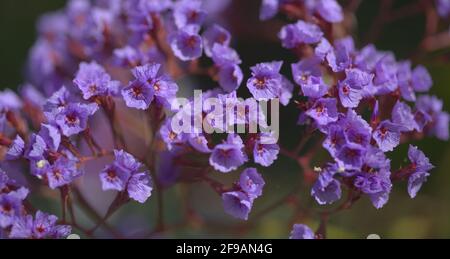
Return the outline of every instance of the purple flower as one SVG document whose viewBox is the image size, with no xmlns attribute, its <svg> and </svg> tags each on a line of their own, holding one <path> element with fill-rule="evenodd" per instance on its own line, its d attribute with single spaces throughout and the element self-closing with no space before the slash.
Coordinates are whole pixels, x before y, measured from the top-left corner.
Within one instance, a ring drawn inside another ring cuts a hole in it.
<svg viewBox="0 0 450 259">
<path fill-rule="evenodd" d="M 211 51 L 212 56 L 211 56 L 214 62 L 217 66 L 221 66 L 229 64 L 240 64 L 241 62 L 240 58 L 237 52 L 233 49 L 228 46 L 215 43 L 212 48 Z"/>
<path fill-rule="evenodd" d="M 88 63 L 82 62 L 79 67 L 79 69 L 74 80 L 73 81 L 76 86 L 82 91 L 83 97 L 86 100 L 94 96 L 98 96 L 110 94 L 114 94 L 118 92 L 117 83 L 111 82 L 111 77 L 106 73 L 105 69 L 94 61 L 95 62 Z"/>
<path fill-rule="evenodd" d="M 326 56 L 326 60 L 331 69 L 335 72 L 340 72 L 346 69 L 351 67 L 352 61 L 352 55 L 351 55 L 354 51 L 354 45 L 352 37 L 347 37 L 336 41 L 334 44 L 335 45 L 333 50 L 328 52 Z"/>
<path fill-rule="evenodd" d="M 259 19 L 263 21 L 268 20 L 272 18 L 278 13 L 279 5 L 279 0 L 262 0 L 262 1 L 259 14 Z"/>
<path fill-rule="evenodd" d="M 261 63 L 255 66 L 251 67 L 252 77 L 248 79 L 247 84 L 248 89 L 252 94 L 255 99 L 260 100 L 265 100 L 274 98 L 278 97 L 282 83 L 282 77 L 280 73 L 280 70 L 283 63 L 280 61 L 273 61 L 275 62 Z"/>
<path fill-rule="evenodd" d="M 306 111 L 306 115 L 307 115 L 315 120 L 315 122 L 319 125 L 326 125 L 332 122 L 333 122 L 337 121 L 338 117 L 337 106 L 337 100 L 334 98 L 319 98 L 310 109 Z"/>
<path fill-rule="evenodd" d="M 180 29 L 186 26 L 201 26 L 205 19 L 207 14 L 202 8 L 202 1 L 196 0 L 182 0 L 175 3 L 173 9 L 173 15 L 176 26 Z"/>
<path fill-rule="evenodd" d="M 253 201 L 246 193 L 238 191 L 229 191 L 231 192 L 226 192 L 222 194 L 222 199 L 223 205 L 225 212 L 232 216 L 243 220 L 247 220 L 253 204 Z"/>
<path fill-rule="evenodd" d="M 412 76 L 411 81 L 412 79 L 412 85 L 415 91 L 420 92 L 428 92 L 431 87 L 433 83 L 431 77 L 428 72 L 426 68 L 420 65 L 419 64 L 412 72 Z"/>
<path fill-rule="evenodd" d="M 114 150 L 115 161 L 112 164 L 105 167 L 100 174 L 100 179 L 102 183 L 102 190 L 109 190 L 126 191 L 130 198 L 140 203 L 144 203 L 151 195 L 151 192 L 153 188 L 153 183 L 148 171 L 140 171 L 142 164 L 135 159 L 132 155 L 122 150 Z"/>
<path fill-rule="evenodd" d="M 123 191 L 130 176 L 130 172 L 127 170 L 122 170 L 121 167 L 115 166 L 117 165 L 112 164 L 107 166 L 102 170 L 100 174 L 100 178 L 102 183 L 102 188 L 104 191 L 108 190 L 112 190 Z"/>
<path fill-rule="evenodd" d="M 153 100 L 154 96 L 154 92 L 153 88 L 149 87 L 147 83 L 139 80 L 134 80 L 125 88 L 121 92 L 127 106 L 130 107 L 144 110 L 148 108 Z"/>
<path fill-rule="evenodd" d="M 317 43 L 322 39 L 323 33 L 317 25 L 299 20 L 297 23 L 284 26 L 279 33 L 278 36 L 281 39 L 283 47 L 290 49 L 296 47 L 300 44 L 304 43 L 305 44 L 312 44 Z"/>
<path fill-rule="evenodd" d="M 276 143 L 277 141 L 272 134 L 268 133 L 261 133 L 257 138 L 253 150 L 253 154 L 255 163 L 259 164 L 266 167 L 270 166 L 277 158 L 280 148 Z"/>
<path fill-rule="evenodd" d="M 175 56 L 179 58 L 180 60 L 185 61 L 193 60 L 201 57 L 203 48 L 202 39 L 196 32 L 191 29 L 187 28 L 183 28 L 176 32 L 171 38 L 170 45 Z"/>
<path fill-rule="evenodd" d="M 328 22 L 333 23 L 337 23 L 342 21 L 344 16 L 342 8 L 336 0 L 318 0 L 316 4 L 316 9 L 322 18 Z"/>
<path fill-rule="evenodd" d="M 160 64 L 153 63 L 133 68 L 132 73 L 136 79 L 129 84 L 129 86 L 122 90 L 122 94 L 127 105 L 127 106 L 140 109 L 147 109 L 154 98 L 160 103 L 164 104 L 166 107 L 170 106 L 171 101 L 175 98 L 178 90 L 177 84 L 168 76 L 162 72 L 162 68 Z"/>
<path fill-rule="evenodd" d="M 442 140 L 448 140 L 449 136 L 449 113 L 442 111 L 443 104 L 442 100 L 438 99 L 437 97 L 433 96 L 421 95 L 417 100 L 416 105 L 417 111 L 415 118 L 420 127 L 422 127 L 428 124 L 429 125 L 426 129 L 429 135 L 434 135 L 438 138 Z M 431 123 L 427 123 L 431 121 Z"/>
<path fill-rule="evenodd" d="M 412 173 L 409 177 L 408 182 L 408 192 L 411 198 L 414 198 L 429 175 L 429 171 L 435 167 L 429 162 L 429 160 L 421 150 L 414 146 L 410 145 L 408 152 L 408 157 L 412 164 Z"/>
<path fill-rule="evenodd" d="M 397 71 L 397 64 L 393 55 L 386 55 L 377 62 L 375 69 L 375 76 L 374 80 L 375 94 L 387 94 L 392 92 L 396 90 L 398 86 Z"/>
<path fill-rule="evenodd" d="M 415 101 L 416 97 L 414 89 L 412 85 L 412 79 L 411 62 L 409 61 L 406 61 L 398 63 L 397 68 L 397 76 L 400 92 L 403 98 L 408 101 Z"/>
<path fill-rule="evenodd" d="M 161 127 L 159 132 L 162 139 L 165 143 L 168 150 L 172 150 L 176 147 L 181 145 L 185 143 L 186 138 L 185 134 L 175 132 L 172 128 L 171 122 L 172 124 L 172 122 L 169 118 Z"/>
<path fill-rule="evenodd" d="M 399 145 L 400 141 L 401 132 L 403 128 L 403 127 L 388 120 L 386 120 L 381 122 L 377 128 L 373 133 L 373 137 L 376 142 L 381 150 L 385 152 L 390 151 L 392 151 L 395 147 Z"/>
<path fill-rule="evenodd" d="M 322 78 L 322 74 L 320 66 L 320 60 L 315 57 L 311 58 L 307 58 L 297 63 L 291 65 L 294 80 L 297 84 L 301 86 L 302 91 L 303 95 L 314 98 L 319 98 L 325 95 L 328 91 L 328 87 Z"/>
<path fill-rule="evenodd" d="M 315 239 L 315 235 L 313 231 L 307 226 L 303 224 L 294 224 L 293 228 L 290 234 L 290 239 Z"/>
<path fill-rule="evenodd" d="M 208 27 L 204 33 L 202 35 L 205 53 L 208 57 L 212 57 L 212 51 L 215 44 L 223 45 L 224 46 L 228 46 L 230 42 L 231 36 L 229 32 L 224 28 L 216 24 L 211 25 L 213 26 Z"/>
<path fill-rule="evenodd" d="M 130 46 L 126 46 L 124 47 L 119 49 L 115 49 L 114 52 L 114 64 L 122 67 L 126 67 L 130 66 L 133 67 L 141 63 L 142 58 L 139 51 L 134 48 Z"/>
<path fill-rule="evenodd" d="M 327 137 L 323 143 L 323 147 L 328 150 L 328 151 L 334 158 L 337 154 L 337 151 L 340 150 L 343 145 L 347 142 L 346 137 L 343 130 L 342 130 L 341 126 L 334 124 L 330 124 L 332 125 L 327 126 L 326 133 Z"/>
<path fill-rule="evenodd" d="M 326 59 L 327 55 L 332 53 L 334 50 L 333 46 L 330 43 L 326 38 L 322 38 L 320 42 L 319 42 L 314 50 L 315 56 L 319 58 L 322 62 L 323 61 Z"/>
<path fill-rule="evenodd" d="M 358 106 L 361 99 L 363 98 L 362 93 L 362 89 L 370 84 L 373 78 L 373 75 L 367 73 L 361 70 L 357 69 L 346 69 L 346 79 L 339 82 L 339 95 L 341 102 L 344 107 L 350 108 L 354 108 Z"/>
<path fill-rule="evenodd" d="M 262 195 L 262 190 L 265 184 L 265 183 L 261 175 L 258 173 L 256 168 L 248 168 L 244 170 L 243 171 L 240 176 L 239 185 L 244 192 L 250 197 L 256 198 Z"/>
<path fill-rule="evenodd" d="M 211 149 L 208 146 L 208 141 L 204 135 L 202 134 L 191 134 L 191 135 L 188 139 L 189 144 L 197 151 L 203 153 L 211 153 Z"/>
<path fill-rule="evenodd" d="M 436 8 L 437 11 L 440 17 L 441 16 L 443 18 L 448 18 L 450 14 L 450 1 L 446 0 L 435 0 Z"/>
<path fill-rule="evenodd" d="M 129 197 L 140 203 L 145 203 L 146 200 L 151 196 L 151 192 L 153 189 L 153 183 L 148 171 L 144 171 L 146 172 L 136 173 L 132 175 L 128 182 L 127 190 Z"/>
<path fill-rule="evenodd" d="M 55 189 L 62 186 L 70 184 L 74 180 L 82 175 L 81 171 L 77 169 L 76 161 L 62 157 L 55 161 L 52 165 L 48 165 L 44 167 L 43 171 L 46 177 L 50 188 Z"/>
<path fill-rule="evenodd" d="M 25 143 L 23 139 L 18 135 L 17 135 L 13 141 L 6 154 L 6 159 L 9 160 L 14 160 L 19 158 L 23 156 L 25 145 Z"/>
<path fill-rule="evenodd" d="M 60 145 L 61 141 L 61 135 L 58 129 L 55 127 L 49 124 L 41 124 L 41 128 L 39 132 L 39 136 L 43 139 L 46 144 L 47 148 L 53 151 L 57 151 Z"/>
<path fill-rule="evenodd" d="M 56 216 L 47 214 L 37 210 L 36 214 L 35 219 L 30 215 L 25 216 L 16 221 L 12 227 L 10 235 L 10 238 L 31 238 L 35 239 L 54 238 L 63 238 L 69 235 L 71 231 L 71 227 L 66 225 L 56 225 L 57 218 Z"/>
<path fill-rule="evenodd" d="M 240 166 L 244 164 L 248 159 L 246 155 L 243 151 L 244 145 L 243 147 L 242 139 L 237 135 L 229 134 L 226 142 L 216 145 L 213 150 L 211 154 L 209 159 L 209 163 L 217 170 L 223 173 L 227 173 L 231 171 L 235 170 Z"/>
<path fill-rule="evenodd" d="M 73 101 L 73 98 L 72 98 L 70 93 L 64 85 L 60 89 L 55 92 L 48 98 L 46 103 L 44 106 L 44 110 L 48 112 L 50 112 L 54 110 L 60 110 L 67 106 L 69 103 Z"/>
<path fill-rule="evenodd" d="M 4 194 L 0 195 L 0 227 L 2 228 L 6 228 L 10 226 L 21 216 L 22 206 L 22 200 L 13 193 L 8 193 L 10 194 Z"/>
<path fill-rule="evenodd" d="M 371 200 L 373 205 L 378 209 L 382 207 L 387 203 L 392 186 L 390 179 L 390 175 L 389 171 L 382 170 L 375 173 L 364 173 L 360 174 L 356 177 L 353 184 L 363 192 L 368 195 Z"/>
<path fill-rule="evenodd" d="M 79 133 L 83 131 L 87 128 L 88 117 L 94 114 L 98 110 L 98 105 L 94 103 L 90 104 L 71 103 L 62 109 L 56 116 L 54 121 L 59 127 L 63 135 L 67 136 L 71 136 Z"/>
<path fill-rule="evenodd" d="M 222 88 L 223 89 L 227 92 L 231 92 L 234 91 L 239 88 L 243 80 L 243 74 L 241 69 L 238 65 L 234 64 L 226 64 L 219 67 L 219 83 Z"/>
<path fill-rule="evenodd" d="M 365 153 L 365 149 L 359 145 L 351 143 L 347 143 L 338 151 L 336 155 L 336 159 L 338 160 L 344 165 L 345 169 L 360 169 L 363 163 L 363 158 Z"/>
<path fill-rule="evenodd" d="M 390 192 L 392 188 L 392 184 L 390 178 L 390 161 L 380 149 L 370 146 L 367 150 L 363 158 L 363 165 L 362 170 L 354 175 L 354 185 L 364 193 L 367 194 L 376 208 L 381 208 L 388 201 Z"/>
<path fill-rule="evenodd" d="M 332 168 L 327 168 L 323 170 L 319 175 L 317 180 L 311 190 L 311 194 L 316 200 L 320 205 L 331 204 L 340 199 L 342 193 L 339 180 L 334 179 L 334 174 L 336 173 L 335 168 L 331 167 Z"/>
<path fill-rule="evenodd" d="M 392 111 L 392 121 L 402 127 L 401 131 L 411 131 L 415 129 L 420 130 L 414 118 L 414 114 L 412 112 L 410 106 L 400 101 L 398 101 L 395 105 Z"/>
</svg>

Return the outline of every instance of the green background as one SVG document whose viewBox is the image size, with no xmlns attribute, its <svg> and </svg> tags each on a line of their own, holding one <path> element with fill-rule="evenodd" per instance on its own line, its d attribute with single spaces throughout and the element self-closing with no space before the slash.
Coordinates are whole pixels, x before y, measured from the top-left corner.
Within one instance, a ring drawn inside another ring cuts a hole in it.
<svg viewBox="0 0 450 259">
<path fill-rule="evenodd" d="M 329 238 L 363 238 L 372 233 L 378 234 L 384 238 L 450 238 L 450 143 L 434 139 L 427 139 L 416 143 L 427 154 L 436 167 L 416 199 L 412 200 L 408 197 L 405 184 L 396 184 L 388 204 L 380 210 L 375 210 L 367 199 L 360 201 L 350 210 L 339 213 L 330 219 Z M 15 88 L 23 82 L 23 67 L 29 50 L 36 38 L 35 25 L 36 20 L 42 13 L 62 7 L 66 1 L 56 0 L 0 0 L 0 88 Z M 244 73 L 248 74 L 247 67 L 258 62 L 274 59 L 281 59 L 290 62 L 295 60 L 288 51 L 281 49 L 278 42 L 272 38 L 259 37 L 254 35 L 269 34 L 276 35 L 276 30 L 270 30 L 270 24 L 264 23 L 264 32 L 257 27 L 257 10 L 259 1 L 234 1 L 234 5 L 238 2 L 247 2 L 238 9 L 233 9 L 231 26 L 233 31 L 234 43 L 243 60 Z M 377 47 L 387 50 L 393 50 L 399 59 L 407 58 L 413 53 L 423 35 L 425 19 L 421 14 L 385 26 L 376 42 Z M 264 173 L 267 184 L 264 197 L 257 201 L 254 210 L 259 212 L 267 204 L 288 192 L 298 176 L 296 165 L 287 159 L 281 157 L 272 168 Z M 419 58 L 416 63 L 422 63 L 429 69 L 434 81 L 431 93 L 444 100 L 445 110 L 450 111 L 450 62 L 446 61 L 449 55 L 448 49 L 435 53 L 431 53 Z M 285 223 L 289 208 L 282 207 L 260 219 L 255 230 L 249 233 L 247 237 L 264 237 L 285 238 L 289 231 Z M 363 39 L 378 11 L 378 1 L 369 1 L 365 0 L 357 13 L 358 28 L 355 37 Z M 211 225 L 209 229 L 186 229 L 176 233 L 171 232 L 171 236 L 189 237 L 193 235 L 205 236 L 206 235 L 219 236 L 234 235 Z M 144 212 L 139 205 L 129 205 L 111 220 L 120 222 L 120 218 L 133 213 L 141 213 L 152 217 L 151 209 L 154 205 L 150 204 Z M 281 143 L 288 144 L 298 140 L 295 123 L 282 126 Z M 408 145 L 404 144 L 390 156 L 394 160 L 393 165 L 404 165 Z M 176 211 L 178 205 L 176 200 L 177 190 L 169 190 L 167 212 Z M 37 201 L 57 213 L 58 205 L 47 201 Z M 295 121 L 296 115 L 292 111 L 287 111 L 281 118 Z M 215 217 L 214 213 L 198 204 L 198 208 L 201 213 Z M 306 190 L 298 195 L 302 201 L 311 201 Z M 305 219 L 313 227 L 317 226 L 317 221 Z M 396 5 L 400 6 L 411 1 L 396 1 Z M 444 24 L 442 30 L 448 30 L 448 24 Z M 219 215 L 216 222 L 225 216 Z"/>
</svg>

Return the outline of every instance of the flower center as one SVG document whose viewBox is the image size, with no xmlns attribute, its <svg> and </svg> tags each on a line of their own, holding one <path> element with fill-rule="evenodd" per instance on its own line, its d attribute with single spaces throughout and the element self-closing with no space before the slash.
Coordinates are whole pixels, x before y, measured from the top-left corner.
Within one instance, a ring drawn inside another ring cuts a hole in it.
<svg viewBox="0 0 450 259">
<path fill-rule="evenodd" d="M 255 80 L 255 84 L 258 89 L 262 89 L 265 88 L 266 82 L 266 78 L 262 77 L 257 78 Z"/>
<path fill-rule="evenodd" d="M 7 203 L 2 206 L 2 211 L 8 214 L 9 213 L 12 211 L 12 207 L 11 204 Z"/>
<path fill-rule="evenodd" d="M 89 92 L 92 93 L 96 93 L 97 89 L 97 86 L 94 84 L 93 84 L 89 86 Z"/>
<path fill-rule="evenodd" d="M 349 92 L 349 88 L 348 85 L 344 85 L 342 89 L 343 93 L 346 95 L 348 95 L 350 91 Z"/>
<path fill-rule="evenodd" d="M 112 180 L 116 178 L 117 176 L 116 172 L 114 171 L 116 170 L 110 169 L 107 171 L 107 175 L 110 180 Z"/>
<path fill-rule="evenodd" d="M 67 123 L 72 125 L 77 123 L 78 119 L 78 116 L 77 118 L 76 114 L 73 113 L 71 114 L 66 115 L 66 121 Z"/>
<path fill-rule="evenodd" d="M 197 40 L 195 36 L 190 36 L 186 41 L 186 43 L 187 47 L 191 48 L 195 48 L 197 41 Z"/>
<path fill-rule="evenodd" d="M 142 86 L 134 86 L 132 89 L 132 93 L 135 98 L 136 98 L 142 95 L 143 91 Z"/>
<path fill-rule="evenodd" d="M 319 104 L 316 108 L 316 112 L 319 114 L 323 113 L 325 109 L 323 105 L 321 104 Z"/>
<path fill-rule="evenodd" d="M 177 134 L 175 132 L 171 131 L 169 132 L 169 136 L 168 136 L 170 140 L 174 141 L 173 140 L 177 137 Z"/>
<path fill-rule="evenodd" d="M 55 169 L 51 172 L 53 172 L 54 177 L 58 180 L 62 178 L 62 173 L 60 169 Z"/>
<path fill-rule="evenodd" d="M 160 90 L 160 85 L 159 81 L 158 81 L 154 83 L 153 86 L 154 90 L 157 92 L 161 91 Z"/>
</svg>

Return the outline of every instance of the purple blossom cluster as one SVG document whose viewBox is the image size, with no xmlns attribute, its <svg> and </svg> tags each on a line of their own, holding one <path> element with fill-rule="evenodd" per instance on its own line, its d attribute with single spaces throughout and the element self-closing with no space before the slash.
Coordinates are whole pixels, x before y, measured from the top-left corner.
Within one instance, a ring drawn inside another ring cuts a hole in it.
<svg viewBox="0 0 450 259">
<path fill-rule="evenodd" d="M 65 225 L 57 224 L 57 217 L 53 215 L 48 214 L 41 211 L 37 211 L 34 218 L 27 211 L 27 205 L 25 201 L 29 193 L 28 189 L 19 185 L 12 179 L 11 180 L 4 171 L 0 171 L 0 223 L 1 233 L 9 233 L 4 235 L 13 238 L 32 238 L 36 239 L 49 238 L 62 238 L 68 236 L 71 232 L 71 226 Z"/>
<path fill-rule="evenodd" d="M 434 84 L 426 68 L 406 60 L 398 61 L 393 53 L 379 50 L 371 44 L 359 49 L 351 36 L 336 37 L 326 29 L 344 21 L 344 11 L 336 0 L 262 0 L 260 20 L 268 20 L 280 13 L 300 13 L 301 19 L 282 27 L 277 35 L 282 46 L 297 55 L 298 61 L 292 64 L 279 60 L 261 62 L 243 70 L 241 57 L 233 47 L 231 34 L 224 26 L 214 23 L 215 12 L 227 5 L 199 0 L 121 0 L 107 1 L 71 0 L 64 9 L 44 16 L 38 23 L 39 38 L 31 50 L 28 65 L 27 83 L 20 89 L 20 96 L 9 90 L 0 93 L 0 146 L 4 149 L 1 168 L 14 168 L 9 175 L 0 170 L 0 233 L 11 238 L 62 238 L 70 234 L 72 228 L 83 231 L 71 215 L 71 222 L 66 219 L 66 201 L 72 198 L 71 191 L 79 193 L 80 179 L 92 173 L 98 175 L 100 189 L 117 193 L 102 221 L 85 233 L 92 234 L 117 209 L 132 200 L 144 204 L 156 191 L 161 211 L 162 192 L 175 183 L 205 182 L 217 193 L 226 213 L 237 219 L 248 220 L 255 199 L 261 196 L 266 183 L 259 171 L 274 164 L 283 151 L 275 131 L 270 130 L 268 116 L 259 106 L 251 113 L 255 101 L 275 103 L 279 101 L 284 107 L 294 103 L 300 112 L 298 123 L 323 139 L 320 144 L 329 153 L 330 159 L 316 166 L 310 195 L 321 205 L 333 204 L 341 199 L 345 191 L 355 196 L 367 196 L 377 210 L 385 205 L 396 181 L 406 180 L 408 195 L 414 199 L 434 167 L 424 153 L 416 146 L 410 145 L 407 155 L 410 164 L 394 171 L 389 156 L 399 145 L 424 136 L 433 136 L 446 142 L 449 137 L 449 114 L 443 110 L 443 102 L 435 96 L 426 94 Z M 19 175 L 31 184 L 36 178 L 53 192 L 60 192 L 63 204 L 63 219 L 33 209 L 28 198 L 30 191 L 9 178 Z M 177 105 L 178 98 L 190 90 L 184 79 L 190 75 L 208 75 L 216 86 L 203 93 L 199 111 L 194 97 L 186 99 L 187 103 Z M 178 132 L 173 123 L 178 114 L 186 115 L 189 121 L 199 118 L 204 122 L 190 132 Z M 295 223 L 290 237 L 294 239 L 311 239 L 321 237 L 306 225 Z M 230 188 L 216 179 L 235 172 L 241 173 Z M 441 17 L 447 17 L 450 9 L 447 1 L 437 0 L 436 4 Z M 250 129 L 254 125 L 259 126 L 260 131 L 240 133 L 230 129 L 240 128 Z M 102 168 L 94 172 L 87 164 L 93 161 Z M 163 219 L 158 217 L 157 232 L 164 228 Z M 247 91 L 251 98 L 240 99 L 241 91 Z M 283 66 L 290 68 L 290 75 L 283 75 Z M 302 158 L 295 154 L 293 158 L 303 165 Z M 210 100 L 219 100 L 220 109 Z M 246 76 L 245 88 L 240 88 Z M 204 127 L 214 130 L 205 133 Z"/>
</svg>

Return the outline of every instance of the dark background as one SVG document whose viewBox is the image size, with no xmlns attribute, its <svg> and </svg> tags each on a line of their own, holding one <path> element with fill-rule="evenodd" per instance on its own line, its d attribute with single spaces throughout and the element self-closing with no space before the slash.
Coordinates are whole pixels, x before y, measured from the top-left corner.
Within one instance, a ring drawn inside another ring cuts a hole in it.
<svg viewBox="0 0 450 259">
<path fill-rule="evenodd" d="M 383 237 L 396 238 L 434 237 L 439 238 L 450 237 L 450 143 L 433 139 L 427 139 L 413 144 L 424 150 L 436 167 L 416 199 L 412 200 L 408 197 L 405 184 L 396 184 L 388 204 L 380 210 L 375 210 L 367 199 L 357 203 L 351 210 L 343 212 L 330 218 L 329 237 L 362 238 L 371 233 L 376 233 Z M 17 88 L 23 81 L 23 68 L 29 50 L 36 38 L 35 21 L 42 13 L 60 8 L 66 3 L 61 0 L 0 0 L 0 88 Z M 232 14 L 240 19 L 231 22 L 235 44 L 243 60 L 244 73 L 248 74 L 247 67 L 258 62 L 274 59 L 285 59 L 287 63 L 295 60 L 289 52 L 281 48 L 276 40 L 255 39 L 255 34 L 263 33 L 259 28 L 253 27 L 257 21 L 257 12 L 259 1 L 241 1 L 233 2 L 241 7 L 233 10 Z M 415 52 L 424 32 L 425 19 L 422 14 L 390 24 L 384 27 L 375 43 L 379 48 L 394 51 L 399 59 L 408 58 Z M 446 61 L 449 51 L 445 49 L 436 53 L 430 53 L 419 57 L 415 61 L 424 65 L 429 69 L 434 81 L 431 93 L 444 100 L 445 110 L 450 111 L 450 62 Z M 280 158 L 270 173 L 265 173 L 266 181 L 272 184 L 267 186 L 266 194 L 255 206 L 255 210 L 261 209 L 265 203 L 275 200 L 292 185 L 292 178 L 298 171 L 295 164 L 284 158 Z M 286 237 L 289 231 L 284 222 L 288 208 L 280 208 L 260 219 L 256 228 L 248 235 L 252 237 Z M 379 1 L 366 1 L 361 4 L 356 16 L 358 25 L 355 35 L 356 39 L 364 39 L 377 13 Z M 394 168 L 404 163 L 408 144 L 404 144 L 392 154 Z M 296 140 L 294 126 L 282 126 L 281 141 L 289 144 Z M 192 233 L 202 235 L 208 234 L 221 236 L 225 234 L 212 230 L 193 230 L 174 234 L 174 236 L 188 236 Z M 119 220 L 120 216 L 129 213 L 139 213 L 139 206 L 129 206 L 113 220 Z M 276 30 L 270 31 L 272 25 L 263 22 L 264 33 L 276 34 Z M 303 219 L 315 228 L 318 223 L 312 219 Z M 395 1 L 399 7 L 412 1 Z M 249 23 L 239 23 L 243 16 Z M 446 24 L 442 30 L 449 30 Z M 291 117 L 295 120 L 295 115 L 286 114 Z M 57 205 L 48 205 L 50 209 Z M 303 194 L 308 199 L 306 190 Z M 168 208 L 178 206 L 174 204 Z"/>
</svg>

